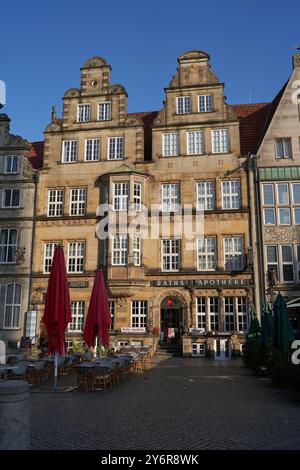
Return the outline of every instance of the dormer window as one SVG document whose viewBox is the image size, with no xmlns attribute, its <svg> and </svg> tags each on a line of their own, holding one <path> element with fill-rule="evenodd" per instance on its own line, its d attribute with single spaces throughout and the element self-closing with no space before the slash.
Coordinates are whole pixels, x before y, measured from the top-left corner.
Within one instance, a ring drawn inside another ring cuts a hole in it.
<svg viewBox="0 0 300 470">
<path fill-rule="evenodd" d="M 203 95 L 199 95 L 198 98 L 198 112 L 212 112 L 213 110 L 213 99 L 212 94 L 207 94 Z"/>
<path fill-rule="evenodd" d="M 19 157 L 16 155 L 7 155 L 5 159 L 5 173 L 10 174 L 17 174 L 19 170 Z"/>
<path fill-rule="evenodd" d="M 90 105 L 88 104 L 79 104 L 77 108 L 77 122 L 89 122 L 90 120 Z"/>
<path fill-rule="evenodd" d="M 183 96 L 177 98 L 177 113 L 179 114 L 183 114 L 190 113 L 191 111 L 191 109 L 190 96 Z"/>
</svg>

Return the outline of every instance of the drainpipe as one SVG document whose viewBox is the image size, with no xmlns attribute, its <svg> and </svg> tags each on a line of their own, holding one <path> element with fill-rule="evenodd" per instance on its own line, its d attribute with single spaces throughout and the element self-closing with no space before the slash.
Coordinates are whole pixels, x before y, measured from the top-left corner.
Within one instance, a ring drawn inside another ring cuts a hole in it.
<svg viewBox="0 0 300 470">
<path fill-rule="evenodd" d="M 31 308 L 32 294 L 32 276 L 33 270 L 34 248 L 35 241 L 36 223 L 36 218 L 37 196 L 37 192 L 39 177 L 39 173 L 35 172 L 33 176 L 34 178 L 34 183 L 35 185 L 34 196 L 33 217 L 32 234 L 31 248 L 30 265 L 29 289 L 28 302 L 28 310 L 32 309 Z"/>
<path fill-rule="evenodd" d="M 261 242 L 262 239 L 261 234 L 261 225 L 260 202 L 258 187 L 258 178 L 256 162 L 257 155 L 253 154 L 249 154 L 248 159 L 248 198 L 250 206 L 249 218 L 250 226 L 249 234 L 250 238 L 250 242 L 253 248 L 253 261 L 254 283 L 255 287 L 254 292 L 254 297 L 257 314 L 260 319 L 262 303 L 264 297 L 264 279 L 263 252 Z"/>
</svg>

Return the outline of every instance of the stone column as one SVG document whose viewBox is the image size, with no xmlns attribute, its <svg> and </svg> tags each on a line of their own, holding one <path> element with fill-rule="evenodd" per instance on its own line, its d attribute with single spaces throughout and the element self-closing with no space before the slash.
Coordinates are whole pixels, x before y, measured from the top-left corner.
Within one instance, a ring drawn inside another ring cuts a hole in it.
<svg viewBox="0 0 300 470">
<path fill-rule="evenodd" d="M 6 381 L 0 382 L 0 450 L 30 450 L 30 427 L 29 404 L 29 386 L 27 382 L 18 380 L 10 380 Z"/>
</svg>

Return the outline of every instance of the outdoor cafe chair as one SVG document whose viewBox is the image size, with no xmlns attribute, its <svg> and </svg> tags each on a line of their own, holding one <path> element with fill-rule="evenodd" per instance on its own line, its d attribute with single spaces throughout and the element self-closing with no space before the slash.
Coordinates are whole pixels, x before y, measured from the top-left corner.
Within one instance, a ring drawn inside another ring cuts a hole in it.
<svg viewBox="0 0 300 470">
<path fill-rule="evenodd" d="M 77 390 L 89 391 L 91 389 L 93 381 L 93 374 L 92 372 L 94 367 L 89 367 L 82 365 L 78 365 L 76 366 L 77 380 Z"/>
<path fill-rule="evenodd" d="M 23 363 L 14 366 L 11 371 L 11 374 L 10 379 L 28 380 L 30 380 L 30 373 L 28 370 L 28 363 Z"/>
<path fill-rule="evenodd" d="M 95 388 L 102 387 L 106 393 L 107 389 L 107 385 L 109 385 L 110 389 L 111 390 L 112 390 L 112 386 L 113 378 L 112 370 L 108 367 L 97 365 L 92 369 L 92 382 L 91 391 L 93 392 Z"/>
</svg>

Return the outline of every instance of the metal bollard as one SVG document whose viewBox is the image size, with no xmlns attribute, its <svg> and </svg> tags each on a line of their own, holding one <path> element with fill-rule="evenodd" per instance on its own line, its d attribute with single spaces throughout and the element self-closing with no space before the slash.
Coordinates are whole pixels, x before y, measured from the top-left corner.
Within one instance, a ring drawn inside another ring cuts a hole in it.
<svg viewBox="0 0 300 470">
<path fill-rule="evenodd" d="M 0 450 L 30 450 L 30 426 L 29 403 L 29 386 L 27 382 L 19 380 L 7 380 L 3 381 L 0 381 Z"/>
</svg>

